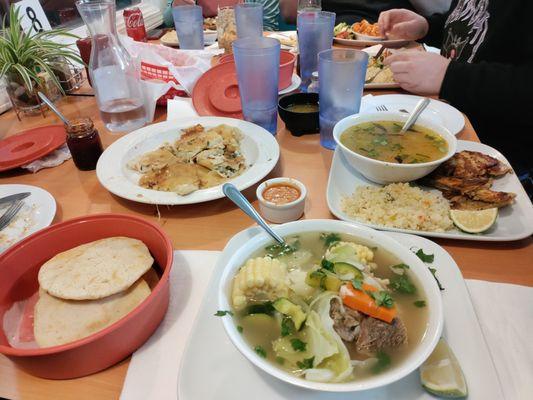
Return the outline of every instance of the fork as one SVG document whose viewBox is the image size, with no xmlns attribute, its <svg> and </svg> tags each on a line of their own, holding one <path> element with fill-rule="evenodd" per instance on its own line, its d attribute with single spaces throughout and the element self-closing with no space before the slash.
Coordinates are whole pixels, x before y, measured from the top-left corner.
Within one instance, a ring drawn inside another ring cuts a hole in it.
<svg viewBox="0 0 533 400">
<path fill-rule="evenodd" d="M 0 230 L 1 230 L 7 226 L 12 220 L 20 210 L 24 204 L 23 201 L 18 201 L 14 203 L 13 203 L 7 210 L 0 218 Z"/>
<path fill-rule="evenodd" d="M 376 110 L 379 111 L 388 111 L 387 107 L 384 105 L 378 105 L 380 106 L 376 106 Z"/>
</svg>

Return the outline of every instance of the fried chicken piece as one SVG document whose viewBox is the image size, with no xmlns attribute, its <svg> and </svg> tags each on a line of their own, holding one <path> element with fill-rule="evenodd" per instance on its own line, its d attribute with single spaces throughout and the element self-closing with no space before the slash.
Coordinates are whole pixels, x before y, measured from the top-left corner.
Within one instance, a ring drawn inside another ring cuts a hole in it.
<svg viewBox="0 0 533 400">
<path fill-rule="evenodd" d="M 509 193 L 505 192 L 493 191 L 489 189 L 479 189 L 475 191 L 467 193 L 468 197 L 472 199 L 492 204 L 493 206 L 500 208 L 512 204 L 516 195 L 515 193 Z"/>
<path fill-rule="evenodd" d="M 484 177 L 474 178 L 462 179 L 454 177 L 440 176 L 431 176 L 428 180 L 429 184 L 442 191 L 450 191 L 454 193 L 461 193 L 461 194 L 481 189 L 489 189 L 493 181 L 489 178 L 482 178 Z"/>
<path fill-rule="evenodd" d="M 493 176 L 501 176 L 511 171 L 511 168 L 498 160 L 492 157 L 479 152 L 465 150 L 457 153 L 450 159 L 444 163 L 436 170 L 434 174 L 437 175 L 452 176 L 458 178 L 471 178 Z"/>
<path fill-rule="evenodd" d="M 490 156 L 475 151 L 461 151 L 444 163 L 425 179 L 426 183 L 440 190 L 449 201 L 452 209 L 471 210 L 480 210 L 497 207 L 503 207 L 513 203 L 516 194 L 512 193 L 500 192 L 490 190 L 493 180 L 492 178 L 504 175 L 512 170 L 509 166 Z"/>
<path fill-rule="evenodd" d="M 497 177 L 502 176 L 508 173 L 512 173 L 512 171 L 511 167 L 507 165 L 502 162 L 498 161 L 498 164 L 488 169 L 488 172 L 490 176 L 492 176 Z"/>
<path fill-rule="evenodd" d="M 492 202 L 488 202 L 472 199 L 465 195 L 453 195 L 449 197 L 444 196 L 449 200 L 451 209 L 466 210 L 482 210 L 496 207 L 500 208 L 505 206 L 511 204 L 512 199 L 510 203 L 502 202 L 496 203 Z M 496 193 L 503 193 L 501 192 L 493 192 Z"/>
</svg>

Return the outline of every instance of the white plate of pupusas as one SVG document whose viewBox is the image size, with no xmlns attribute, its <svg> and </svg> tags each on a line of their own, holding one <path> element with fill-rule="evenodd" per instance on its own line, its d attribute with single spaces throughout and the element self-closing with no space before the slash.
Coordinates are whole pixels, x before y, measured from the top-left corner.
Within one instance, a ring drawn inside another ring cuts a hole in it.
<svg viewBox="0 0 533 400">
<path fill-rule="evenodd" d="M 240 144 L 240 151 L 244 157 L 245 169 L 241 174 L 228 180 L 240 190 L 244 190 L 263 179 L 275 166 L 279 158 L 280 153 L 279 146 L 274 136 L 261 127 L 250 122 L 236 119 L 219 117 L 195 117 L 158 123 L 141 128 L 119 139 L 106 149 L 100 158 L 96 170 L 97 176 L 101 184 L 112 193 L 118 196 L 135 202 L 164 205 L 180 205 L 200 203 L 224 197 L 222 190 L 222 185 L 196 190 L 186 195 L 181 195 L 174 192 L 149 189 L 139 185 L 141 174 L 131 168 L 131 162 L 142 155 L 155 150 L 167 144 L 176 142 L 183 133 L 182 129 L 189 128 L 199 124 L 208 129 L 223 125 L 236 128 L 243 134 Z"/>
</svg>

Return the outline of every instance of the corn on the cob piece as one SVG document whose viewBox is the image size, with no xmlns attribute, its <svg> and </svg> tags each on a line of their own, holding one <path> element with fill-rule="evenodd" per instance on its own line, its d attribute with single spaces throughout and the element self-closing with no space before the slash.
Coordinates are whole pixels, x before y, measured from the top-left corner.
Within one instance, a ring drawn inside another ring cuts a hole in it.
<svg viewBox="0 0 533 400">
<path fill-rule="evenodd" d="M 341 242 L 343 241 L 337 243 L 327 250 L 325 257 L 328 260 L 336 255 L 340 252 L 346 252 L 346 250 L 341 249 L 346 246 L 352 248 L 360 262 L 367 264 L 373 260 L 374 254 L 372 250 L 366 246 L 358 244 L 351 242 Z"/>
<path fill-rule="evenodd" d="M 267 257 L 256 257 L 258 258 L 249 259 L 236 275 L 234 279 L 232 291 L 232 298 L 233 306 L 237 311 L 241 310 L 248 304 L 249 300 L 268 300 L 273 301 L 280 297 L 285 297 L 288 295 L 287 274 L 287 269 L 286 265 L 278 260 Z"/>
</svg>

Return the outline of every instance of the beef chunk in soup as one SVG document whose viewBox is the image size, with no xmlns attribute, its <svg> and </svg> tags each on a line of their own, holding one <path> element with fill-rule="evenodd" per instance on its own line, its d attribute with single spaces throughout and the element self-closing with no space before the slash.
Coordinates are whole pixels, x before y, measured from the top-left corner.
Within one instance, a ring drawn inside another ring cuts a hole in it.
<svg viewBox="0 0 533 400">
<path fill-rule="evenodd" d="M 366 354 L 372 354 L 380 350 L 390 348 L 394 348 L 407 343 L 407 334 L 405 326 L 399 318 L 394 318 L 391 324 L 371 317 L 364 317 L 360 324 L 360 332 L 356 344 L 357 351 Z"/>
<path fill-rule="evenodd" d="M 330 317 L 334 320 L 333 328 L 343 340 L 350 342 L 354 340 L 359 333 L 359 326 L 360 322 L 363 318 L 362 314 L 345 306 L 343 311 L 340 302 L 337 298 L 333 298 L 330 303 Z"/>
</svg>

